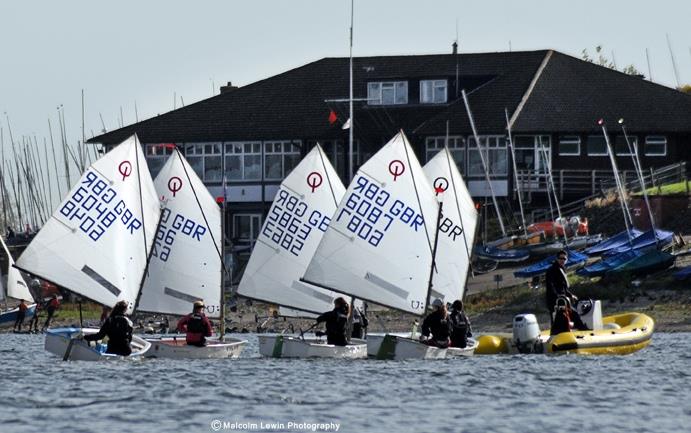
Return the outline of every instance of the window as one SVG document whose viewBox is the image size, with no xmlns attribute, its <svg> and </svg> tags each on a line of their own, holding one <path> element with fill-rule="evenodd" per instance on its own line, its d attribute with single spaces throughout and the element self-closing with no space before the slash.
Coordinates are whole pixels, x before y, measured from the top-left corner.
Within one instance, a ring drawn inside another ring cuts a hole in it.
<svg viewBox="0 0 691 433">
<path fill-rule="evenodd" d="M 257 238 L 261 227 L 261 214 L 251 214 L 235 214 L 233 217 L 233 239 L 240 242 L 248 242 L 253 244 Z"/>
<path fill-rule="evenodd" d="M 481 149 L 483 152 L 490 176 L 506 176 L 508 173 L 508 163 L 507 142 L 505 136 L 480 136 L 481 144 Z M 474 137 L 468 137 L 469 147 L 468 152 L 468 175 L 478 177 L 484 177 L 484 171 L 481 158 L 476 145 Z"/>
<path fill-rule="evenodd" d="M 647 136 L 645 143 L 644 152 L 646 156 L 666 156 L 666 150 L 667 140 L 665 136 Z"/>
<path fill-rule="evenodd" d="M 204 143 L 204 175 L 203 177 L 204 181 L 219 182 L 222 180 L 223 161 L 222 158 L 222 142 L 216 142 L 212 143 Z"/>
<path fill-rule="evenodd" d="M 522 171 L 542 171 L 545 165 L 544 157 L 541 153 L 540 146 L 546 151 L 549 159 L 550 151 L 550 137 L 546 135 L 539 135 L 535 136 L 529 135 L 519 135 L 513 137 L 514 150 L 516 166 L 517 170 Z"/>
<path fill-rule="evenodd" d="M 256 141 L 254 142 L 233 142 L 225 143 L 225 155 L 226 165 L 225 169 L 227 178 L 230 181 L 261 180 L 261 142 Z"/>
<path fill-rule="evenodd" d="M 185 144 L 185 156 L 188 162 L 200 179 L 204 180 L 204 144 Z"/>
<path fill-rule="evenodd" d="M 637 138 L 634 136 L 628 136 L 628 144 L 625 135 L 621 135 L 615 137 L 614 143 L 615 155 L 622 156 L 629 156 L 635 154 L 635 150 L 637 146 Z M 629 143 L 631 147 L 629 149 Z"/>
<path fill-rule="evenodd" d="M 559 136 L 558 153 L 561 156 L 580 156 L 580 148 L 581 140 L 579 136 Z"/>
<path fill-rule="evenodd" d="M 607 145 L 605 137 L 601 135 L 595 136 L 588 136 L 586 145 L 587 149 L 587 156 L 607 156 L 608 154 Z"/>
<path fill-rule="evenodd" d="M 464 138 L 460 136 L 448 136 L 448 144 L 449 150 L 461 174 L 466 173 L 466 142 Z M 443 149 L 446 143 L 446 137 L 426 137 L 426 161 L 430 161 L 439 151 Z"/>
<path fill-rule="evenodd" d="M 422 80 L 420 83 L 420 103 L 447 103 L 447 80 Z"/>
<path fill-rule="evenodd" d="M 373 105 L 391 105 L 408 104 L 408 83 L 405 81 L 398 81 L 396 82 L 376 82 L 368 83 L 368 104 Z"/>
<path fill-rule="evenodd" d="M 281 180 L 287 176 L 290 172 L 299 162 L 301 158 L 299 141 L 266 141 L 264 144 L 264 171 L 265 179 L 270 180 Z"/>
<path fill-rule="evenodd" d="M 162 168 L 172 153 L 174 144 L 164 143 L 159 144 L 145 144 L 144 147 L 146 161 L 152 177 L 155 178 Z"/>
</svg>

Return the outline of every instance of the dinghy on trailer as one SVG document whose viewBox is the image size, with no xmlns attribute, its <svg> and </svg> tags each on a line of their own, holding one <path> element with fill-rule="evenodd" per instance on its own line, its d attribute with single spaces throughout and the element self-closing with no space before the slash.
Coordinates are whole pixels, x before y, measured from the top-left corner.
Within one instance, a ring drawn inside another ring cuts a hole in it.
<svg viewBox="0 0 691 433">
<path fill-rule="evenodd" d="M 259 234 L 237 292 L 241 296 L 291 309 L 290 313 L 297 317 L 311 317 L 333 308 L 333 300 L 341 295 L 299 280 L 313 255 L 345 191 L 344 187 L 320 146 L 316 145 L 282 182 Z M 366 347 L 362 342 L 341 346 L 329 345 L 314 336 L 293 335 L 259 334 L 259 354 L 268 357 L 318 357 L 359 358 L 366 357 Z"/>
<path fill-rule="evenodd" d="M 204 347 L 187 345 L 184 336 L 144 336 L 152 346 L 145 356 L 149 357 L 183 359 L 226 358 L 237 358 L 247 344 L 246 340 L 224 337 L 224 318 L 222 246 L 222 211 L 203 183 L 175 145 L 167 145 L 171 150 L 171 155 L 155 179 L 154 184 L 162 207 L 161 218 L 149 263 L 148 270 L 137 306 L 137 311 L 179 316 L 190 314 L 194 301 L 204 301 L 206 315 L 210 318 L 221 320 L 221 333 L 217 338 L 208 338 Z"/>
<path fill-rule="evenodd" d="M 128 312 L 132 312 L 139 293 L 160 215 L 160 210 L 156 193 L 139 141 L 136 136 L 132 136 L 96 161 L 88 168 L 19 258 L 16 267 L 110 308 L 118 301 L 123 300 L 128 303 Z M 50 351 L 58 347 L 47 336 L 46 349 Z M 105 355 L 95 356 L 91 353 L 83 359 L 103 359 Z M 80 359 L 78 350 L 75 354 L 69 354 L 68 359 Z M 73 339 L 68 348 L 81 345 Z M 52 352 L 63 358 L 64 353 Z"/>
</svg>

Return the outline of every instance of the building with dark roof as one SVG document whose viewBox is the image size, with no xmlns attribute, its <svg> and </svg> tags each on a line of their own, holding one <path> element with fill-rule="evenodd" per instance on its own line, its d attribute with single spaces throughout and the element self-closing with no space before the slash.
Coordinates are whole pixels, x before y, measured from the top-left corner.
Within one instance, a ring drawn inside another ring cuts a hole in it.
<svg viewBox="0 0 691 433">
<path fill-rule="evenodd" d="M 637 147 L 645 169 L 688 160 L 691 153 L 691 95 L 551 50 L 521 52 L 362 57 L 354 59 L 355 138 L 354 149 L 355 169 L 400 130 L 406 132 L 423 164 L 448 143 L 474 197 L 487 195 L 486 182 L 461 91 L 465 89 L 483 147 L 487 152 L 495 193 L 511 198 L 515 189 L 507 140 L 507 113 L 516 150 L 516 161 L 522 185 L 530 197 L 544 197 L 547 163 L 551 166 L 561 199 L 577 198 L 596 192 L 600 182 L 613 177 L 599 118 L 606 120 L 620 170 L 633 170 L 630 153 L 617 120 L 624 117 L 632 143 Z M 219 95 L 93 138 L 89 142 L 113 146 L 136 132 L 143 144 L 154 177 L 168 156 L 161 143 L 176 143 L 213 194 L 219 196 L 224 169 L 228 182 L 228 226 L 233 239 L 253 241 L 280 182 L 317 141 L 324 147 L 342 178 L 347 184 L 348 132 L 341 127 L 348 118 L 349 58 L 326 58 L 242 87 L 225 86 Z"/>
</svg>

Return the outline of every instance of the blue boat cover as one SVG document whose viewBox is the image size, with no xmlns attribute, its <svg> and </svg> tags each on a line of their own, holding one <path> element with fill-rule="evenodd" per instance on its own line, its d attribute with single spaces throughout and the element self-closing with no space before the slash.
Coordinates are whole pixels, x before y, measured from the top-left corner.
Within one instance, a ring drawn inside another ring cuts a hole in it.
<svg viewBox="0 0 691 433">
<path fill-rule="evenodd" d="M 576 271 L 576 274 L 585 277 L 592 277 L 601 276 L 615 268 L 616 268 L 644 254 L 641 250 L 631 250 L 612 256 L 607 257 L 597 262 L 582 268 Z"/>
<path fill-rule="evenodd" d="M 530 255 L 529 251 L 522 249 L 500 249 L 496 247 L 477 245 L 474 249 L 475 255 L 484 259 L 500 262 L 516 262 L 526 260 Z"/>
<path fill-rule="evenodd" d="M 513 273 L 516 278 L 529 278 L 540 275 L 546 272 L 555 260 L 557 255 L 553 255 L 545 259 Z M 568 269 L 582 264 L 586 262 L 589 257 L 585 254 L 574 251 L 568 251 L 568 258 L 565 267 Z"/>
<path fill-rule="evenodd" d="M 690 277 L 691 275 L 691 266 L 688 266 L 684 268 L 674 274 L 674 278 L 678 280 L 684 280 Z"/>
<path fill-rule="evenodd" d="M 600 255 L 613 248 L 615 248 L 629 244 L 629 240 L 637 237 L 643 234 L 643 232 L 634 228 L 627 232 L 626 230 L 615 235 L 597 244 L 586 249 L 584 252 L 589 255 Z"/>
<path fill-rule="evenodd" d="M 616 255 L 628 251 L 638 249 L 644 249 L 654 247 L 658 244 L 664 246 L 669 244 L 672 242 L 673 232 L 658 229 L 654 231 L 650 230 L 634 238 L 630 244 L 627 242 L 620 246 L 610 249 L 603 254 L 610 256 Z"/>
</svg>

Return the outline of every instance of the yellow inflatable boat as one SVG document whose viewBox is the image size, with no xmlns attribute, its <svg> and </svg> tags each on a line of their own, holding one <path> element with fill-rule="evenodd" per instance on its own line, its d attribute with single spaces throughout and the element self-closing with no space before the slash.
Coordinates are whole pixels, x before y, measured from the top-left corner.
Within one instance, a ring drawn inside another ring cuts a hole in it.
<svg viewBox="0 0 691 433">
<path fill-rule="evenodd" d="M 645 347 L 650 343 L 654 329 L 654 322 L 652 318 L 642 313 L 626 313 L 604 317 L 591 330 L 575 330 L 551 336 L 549 330 L 540 332 L 534 315 L 530 314 L 515 316 L 514 322 L 513 336 L 504 336 L 484 335 L 479 338 L 475 355 L 493 354 L 542 353 L 554 354 L 558 353 L 603 354 L 617 355 L 633 353 Z"/>
</svg>

